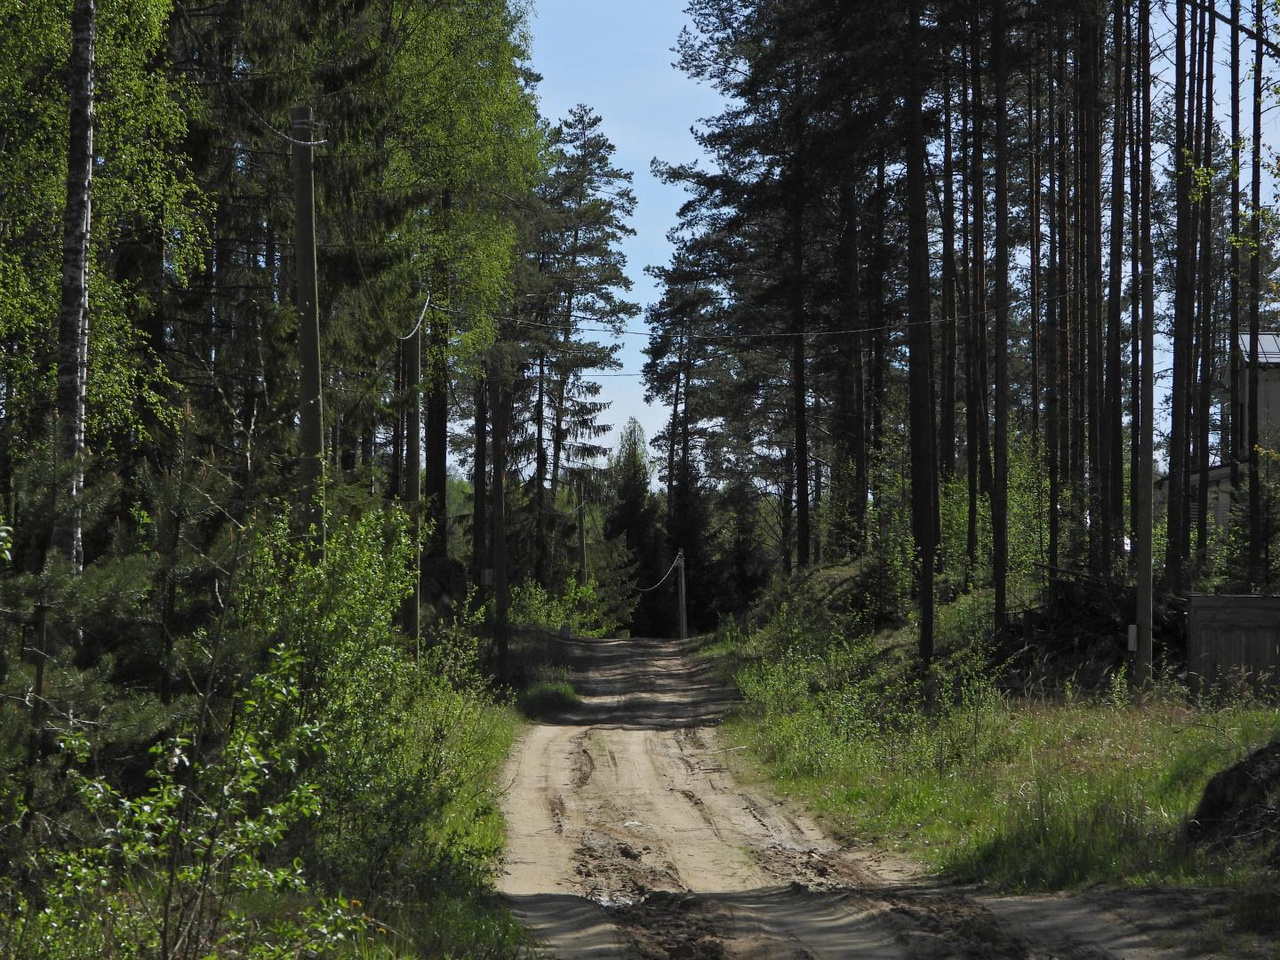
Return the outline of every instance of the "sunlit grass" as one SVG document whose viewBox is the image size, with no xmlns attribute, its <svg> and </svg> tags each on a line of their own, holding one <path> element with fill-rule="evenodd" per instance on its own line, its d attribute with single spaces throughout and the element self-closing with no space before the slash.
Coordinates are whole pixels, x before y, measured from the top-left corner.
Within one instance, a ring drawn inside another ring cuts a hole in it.
<svg viewBox="0 0 1280 960">
<path fill-rule="evenodd" d="M 1275 869 L 1262 852 L 1202 848 L 1184 841 L 1184 827 L 1210 777 L 1280 735 L 1280 711 L 1247 695 L 1216 706 L 1198 704 L 1174 683 L 1167 682 L 1139 702 L 1131 696 L 1124 673 L 1113 674 L 1109 685 L 1085 695 L 1067 685 L 1051 696 L 1023 697 L 1001 692 L 981 655 L 975 656 L 953 632 L 941 645 L 940 665 L 933 675 L 935 706 L 925 709 L 924 682 L 913 672 L 909 630 L 862 637 L 835 622 L 795 614 L 797 606 L 784 607 L 739 644 L 737 679 L 744 693 L 744 709 L 726 726 L 730 736 L 747 748 L 778 787 L 818 810 L 847 838 L 879 844 L 912 855 L 949 877 L 1014 890 L 1064 889 L 1096 883 L 1229 885 L 1246 897 L 1252 889 L 1275 890 Z M 974 618 L 946 610 L 940 622 L 960 625 Z"/>
</svg>

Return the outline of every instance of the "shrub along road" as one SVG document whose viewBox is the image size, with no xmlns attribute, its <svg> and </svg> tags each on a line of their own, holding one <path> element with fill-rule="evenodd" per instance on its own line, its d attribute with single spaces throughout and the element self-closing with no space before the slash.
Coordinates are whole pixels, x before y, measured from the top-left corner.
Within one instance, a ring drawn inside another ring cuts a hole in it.
<svg viewBox="0 0 1280 960">
<path fill-rule="evenodd" d="M 577 641 L 571 646 L 582 702 L 571 711 L 530 727 L 515 748 L 508 769 L 504 807 L 509 827 L 506 868 L 498 886 L 523 924 L 559 958 L 838 958 L 938 960 L 955 957 L 1162 960 L 1185 955 L 1173 951 L 1186 910 L 1165 911 L 1156 896 L 1004 898 L 937 884 L 883 854 L 840 846 L 797 809 L 736 778 L 715 727 L 734 699 L 689 645 L 648 639 Z"/>
</svg>

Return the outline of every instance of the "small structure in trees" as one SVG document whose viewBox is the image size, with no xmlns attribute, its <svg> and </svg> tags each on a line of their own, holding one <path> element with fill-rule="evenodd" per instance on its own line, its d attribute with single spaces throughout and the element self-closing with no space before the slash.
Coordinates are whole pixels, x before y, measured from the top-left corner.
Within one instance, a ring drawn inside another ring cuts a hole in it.
<svg viewBox="0 0 1280 960">
<path fill-rule="evenodd" d="M 1261 333 L 1258 338 L 1258 401 L 1257 405 L 1260 437 L 1273 439 L 1280 431 L 1280 332 Z M 1250 354 L 1250 337 L 1243 335 L 1239 339 L 1239 367 L 1231 371 L 1231 375 L 1239 378 L 1241 403 L 1239 437 L 1249 437 L 1248 420 L 1250 408 L 1249 391 L 1251 379 L 1247 374 Z M 1238 455 L 1247 460 L 1248 450 L 1243 448 Z"/>
</svg>

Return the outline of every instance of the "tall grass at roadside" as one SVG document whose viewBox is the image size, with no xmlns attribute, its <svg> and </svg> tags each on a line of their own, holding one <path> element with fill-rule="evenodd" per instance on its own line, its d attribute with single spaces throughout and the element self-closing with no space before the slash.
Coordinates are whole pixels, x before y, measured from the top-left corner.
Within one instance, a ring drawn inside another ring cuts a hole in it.
<svg viewBox="0 0 1280 960">
<path fill-rule="evenodd" d="M 975 618 L 948 610 L 940 620 L 951 624 L 930 682 L 935 694 L 932 710 L 925 710 L 924 680 L 913 670 L 909 631 L 864 635 L 848 617 L 812 617 L 813 609 L 802 602 L 780 604 L 771 618 L 747 636 L 732 630 L 722 648 L 748 653 L 736 677 L 744 695 L 744 711 L 729 725 L 731 736 L 748 746 L 784 790 L 800 795 L 850 837 L 890 845 L 920 857 L 952 877 L 1017 889 L 1055 889 L 1097 882 L 1274 883 L 1274 871 L 1256 858 L 1208 852 L 1181 841 L 1181 829 L 1210 776 L 1280 734 L 1280 712 L 1246 697 L 1212 707 L 1196 705 L 1178 685 L 1166 682 L 1140 704 L 1132 700 L 1124 673 L 1113 673 L 1109 688 L 1084 694 L 1067 687 L 1052 697 L 1014 698 L 995 684 L 976 634 L 958 629 Z"/>
</svg>

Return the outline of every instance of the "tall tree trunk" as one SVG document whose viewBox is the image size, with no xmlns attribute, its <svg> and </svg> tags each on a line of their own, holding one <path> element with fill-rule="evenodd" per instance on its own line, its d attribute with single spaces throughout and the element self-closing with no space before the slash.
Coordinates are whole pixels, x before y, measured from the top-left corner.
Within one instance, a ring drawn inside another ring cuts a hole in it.
<svg viewBox="0 0 1280 960">
<path fill-rule="evenodd" d="M 424 470 L 423 480 L 427 517 L 430 527 L 426 555 L 430 562 L 431 573 L 437 578 L 444 576 L 443 565 L 448 556 L 447 460 L 448 456 L 448 333 L 446 316 L 440 311 L 432 311 L 432 321 L 429 326 L 428 387 L 425 393 Z"/>
<path fill-rule="evenodd" d="M 1223 456 L 1231 465 L 1231 483 L 1233 492 L 1240 489 L 1240 462 L 1243 452 L 1243 416 L 1241 379 L 1244 374 L 1242 352 L 1240 346 L 1240 289 L 1241 263 L 1239 239 L 1241 235 L 1241 149 L 1240 68 L 1240 22 L 1241 0 L 1231 0 L 1230 81 L 1231 101 L 1231 181 L 1230 218 L 1231 228 L 1229 294 L 1229 362 L 1230 366 L 1228 410 L 1224 419 L 1229 425 L 1229 441 L 1224 445 Z"/>
<path fill-rule="evenodd" d="M 56 480 L 65 501 L 58 506 L 52 539 L 53 547 L 77 575 L 84 563 L 81 496 L 83 492 L 89 328 L 88 297 L 92 204 L 95 110 L 95 54 L 96 12 L 94 0 L 75 0 L 72 11 L 72 45 L 68 75 L 69 104 L 68 156 L 63 231 L 61 298 L 58 323 L 57 381 L 57 442 L 62 475 Z"/>
<path fill-rule="evenodd" d="M 844 472 L 852 465 L 852 491 L 849 495 L 851 516 L 847 535 L 855 545 L 851 551 L 856 556 L 861 555 L 865 540 L 865 517 L 867 501 L 867 431 L 865 427 L 866 393 L 864 362 L 864 338 L 858 331 L 863 324 L 863 313 L 860 296 L 860 255 L 858 243 L 858 221 L 853 182 L 851 176 L 842 183 L 840 193 L 842 230 L 841 237 L 841 253 L 844 326 L 850 331 L 845 337 L 845 345 L 838 355 L 843 366 L 841 400 L 837 418 L 838 451 L 837 461 Z"/>
<path fill-rule="evenodd" d="M 1059 476 L 1058 498 L 1054 498 L 1057 526 L 1058 561 L 1061 561 L 1064 490 L 1073 499 L 1077 493 L 1073 455 L 1075 448 L 1072 385 L 1073 360 L 1071 346 L 1078 287 L 1071 282 L 1071 273 L 1073 237 L 1069 218 L 1071 193 L 1069 171 L 1067 72 L 1064 37 L 1060 25 L 1058 31 L 1056 78 L 1059 90 L 1056 140 L 1058 247 L 1058 261 L 1055 268 L 1058 309 L 1055 354 L 1057 368 L 1058 450 L 1056 458 Z M 1051 545 L 1055 539 L 1051 526 Z M 1055 519 L 1051 513 L 1051 525 Z"/>
<path fill-rule="evenodd" d="M 1208 561 L 1208 505 L 1213 374 L 1215 359 L 1213 312 L 1213 263 L 1212 250 L 1213 218 L 1212 183 L 1200 189 L 1200 334 L 1200 357 L 1199 392 L 1196 415 L 1198 474 L 1197 504 L 1198 508 L 1196 557 L 1198 570 L 1203 571 Z M 1207 28 L 1202 59 L 1204 66 L 1204 103 L 1202 109 L 1202 148 L 1198 167 L 1213 170 L 1214 98 L 1214 56 L 1217 20 L 1206 12 Z"/>
<path fill-rule="evenodd" d="M 1262 557 L 1263 527 L 1259 446 L 1259 359 L 1261 272 L 1261 156 L 1263 85 L 1263 55 L 1265 28 L 1265 0 L 1255 0 L 1255 46 L 1253 100 L 1253 138 L 1251 158 L 1250 273 L 1249 357 L 1246 420 L 1247 424 L 1249 549 L 1249 575 L 1252 584 L 1259 584 L 1263 579 Z"/>
<path fill-rule="evenodd" d="M 1096 4 L 1083 3 L 1078 21 L 1077 54 L 1080 83 L 1079 93 L 1080 157 L 1078 176 L 1081 211 L 1083 308 L 1082 325 L 1086 387 L 1083 409 L 1088 433 L 1089 539 L 1091 569 L 1097 574 L 1105 573 L 1113 519 L 1107 494 L 1110 465 L 1108 461 L 1110 414 L 1105 408 L 1101 287 L 1102 246 L 1101 173 L 1101 122 L 1099 73 L 1101 39 Z"/>
<path fill-rule="evenodd" d="M 1028 153 L 1029 175 L 1029 298 L 1030 396 L 1029 409 L 1032 448 L 1038 455 L 1040 447 L 1042 384 L 1041 377 L 1042 358 L 1041 337 L 1042 320 L 1041 287 L 1042 227 L 1041 193 L 1042 172 L 1041 168 L 1042 150 L 1041 49 L 1038 30 L 1034 41 L 1028 97 L 1028 113 L 1031 119 L 1030 146 Z"/>
<path fill-rule="evenodd" d="M 534 526 L 533 545 L 533 576 L 536 583 L 545 588 L 549 587 L 546 576 L 546 480 L 547 464 L 546 441 L 546 387 L 547 381 L 546 356 L 543 352 L 538 359 L 538 380 L 534 411 L 535 444 L 532 483 L 532 506 Z"/>
<path fill-rule="evenodd" d="M 1139 469 L 1132 479 L 1131 498 L 1138 503 L 1136 541 L 1138 649 L 1136 659 L 1135 680 L 1140 690 L 1147 688 L 1152 680 L 1153 522 L 1154 398 L 1154 252 L 1151 226 L 1152 186 L 1151 62 L 1150 3 L 1139 3 L 1139 48 L 1136 60 L 1140 66 L 1141 124 L 1138 133 L 1141 144 L 1141 190 L 1139 223 L 1142 277 L 1141 296 L 1141 354 L 1134 359 L 1141 367 L 1139 408 L 1141 421 L 1134 426 L 1140 437 Z"/>
<path fill-rule="evenodd" d="M 405 599 L 402 612 L 403 630 L 416 645 L 421 641 L 420 623 L 422 600 L 422 528 L 424 517 L 421 500 L 422 484 L 422 323 L 425 318 L 424 313 L 404 346 L 409 400 L 406 412 L 404 486 L 402 500 L 411 517 L 413 542 L 410 568 L 413 579 L 411 594 Z"/>
<path fill-rule="evenodd" d="M 796 510 L 796 555 L 798 567 L 802 570 L 809 565 L 811 548 L 808 413 L 806 370 L 807 355 L 806 342 L 805 248 L 804 221 L 805 209 L 803 175 L 791 212 L 792 276 L 791 328 L 792 349 L 791 366 L 795 456 Z"/>
<path fill-rule="evenodd" d="M 492 530 L 490 539 L 493 570 L 494 598 L 494 639 L 496 655 L 496 673 L 499 684 L 505 684 L 509 678 L 509 613 L 510 601 L 507 562 L 506 486 L 508 440 L 512 397 L 510 388 L 506 383 L 506 371 L 502 369 L 500 362 L 491 363 L 489 374 L 490 403 L 493 413 L 492 444 Z"/>
<path fill-rule="evenodd" d="M 1110 267 L 1108 280 L 1105 407 L 1108 425 L 1104 455 L 1108 462 L 1106 498 L 1111 525 L 1105 546 L 1107 553 L 1105 568 L 1110 572 L 1116 560 L 1123 553 L 1124 515 L 1123 375 L 1122 358 L 1124 340 L 1122 328 L 1122 296 L 1125 243 L 1124 235 L 1127 96 L 1125 52 L 1125 3 L 1115 0 L 1113 27 L 1113 87 L 1114 101 L 1109 238 Z"/>
<path fill-rule="evenodd" d="M 474 451 L 472 481 L 473 490 L 472 537 L 472 582 L 484 590 L 484 571 L 489 568 L 488 547 L 488 444 L 489 422 L 488 387 L 487 376 L 481 375 L 476 378 L 474 397 L 474 424 L 473 433 Z"/>
<path fill-rule="evenodd" d="M 1174 295 L 1172 417 L 1170 441 L 1170 466 L 1166 561 L 1166 574 L 1171 591 L 1181 593 L 1184 588 L 1184 561 L 1186 554 L 1183 545 L 1187 538 L 1186 486 L 1189 377 L 1191 312 L 1193 305 L 1192 241 L 1190 200 L 1192 181 L 1188 152 L 1190 145 L 1188 131 L 1187 0 L 1178 0 L 1176 9 L 1175 50 L 1175 128 L 1174 161 L 1176 165 L 1176 271 Z"/>
<path fill-rule="evenodd" d="M 995 168 L 994 201 L 995 233 L 994 426 L 994 471 L 992 497 L 994 615 L 996 632 L 1003 632 L 1007 619 L 1008 541 L 1008 448 L 1009 380 L 1008 366 L 1009 302 L 1008 115 L 1007 105 L 1008 85 L 1005 45 L 1005 0 L 994 0 L 992 28 L 992 56 L 995 79 Z"/>
<path fill-rule="evenodd" d="M 1059 342 L 1059 329 L 1065 315 L 1064 300 L 1067 293 L 1060 282 L 1059 251 L 1062 244 L 1059 196 L 1062 189 L 1056 160 L 1058 147 L 1056 114 L 1059 108 L 1058 97 L 1059 82 L 1056 75 L 1050 77 L 1048 85 L 1047 110 L 1048 118 L 1046 151 L 1047 155 L 1048 181 L 1046 202 L 1048 226 L 1048 301 L 1046 313 L 1045 347 L 1046 387 L 1046 452 L 1049 494 L 1047 557 L 1051 580 L 1057 576 L 1055 572 L 1060 566 L 1061 514 L 1062 485 L 1061 480 L 1061 384 Z"/>
<path fill-rule="evenodd" d="M 934 505 L 936 497 L 936 472 L 934 460 L 932 385 L 928 219 L 925 178 L 926 152 L 923 110 L 924 66 L 928 59 L 920 35 L 920 0 L 910 0 L 908 15 L 909 44 L 916 64 L 910 71 L 906 101 L 907 141 L 906 147 L 908 239 L 908 365 L 910 404 L 911 495 L 913 527 L 918 559 L 918 591 L 920 607 L 920 633 L 919 650 L 922 667 L 928 668 L 933 658 L 934 597 L 933 592 L 935 548 Z"/>
<path fill-rule="evenodd" d="M 966 365 L 968 384 L 967 443 L 969 448 L 968 531 L 970 567 L 976 562 L 977 552 L 976 536 L 981 492 L 990 492 L 990 469 L 987 463 L 988 436 L 986 354 L 987 295 L 985 225 L 984 140 L 983 131 L 985 115 L 982 91 L 982 31 L 979 16 L 979 5 L 974 3 L 970 30 L 971 42 L 971 102 L 970 173 L 972 216 L 972 261 L 970 269 L 972 296 L 969 312 Z"/>
<path fill-rule="evenodd" d="M 954 475 L 956 454 L 956 357 L 958 310 L 958 284 L 955 243 L 954 160 L 950 77 L 948 73 L 943 95 L 943 199 L 941 223 L 942 231 L 942 314 L 941 335 L 942 361 L 940 373 L 939 472 L 943 478 L 949 479 Z"/>
<path fill-rule="evenodd" d="M 1141 303 L 1142 275 L 1141 222 L 1143 112 L 1140 92 L 1141 71 L 1136 50 L 1135 29 L 1130 4 L 1125 4 L 1129 10 L 1126 29 L 1126 56 L 1129 67 L 1126 71 L 1125 88 L 1129 118 L 1128 122 L 1130 218 L 1130 469 L 1129 523 L 1130 535 L 1129 570 L 1131 577 L 1137 574 L 1137 545 L 1140 534 L 1140 504 L 1136 493 L 1140 477 L 1142 450 L 1141 435 L 1142 413 L 1142 324 Z"/>
</svg>

